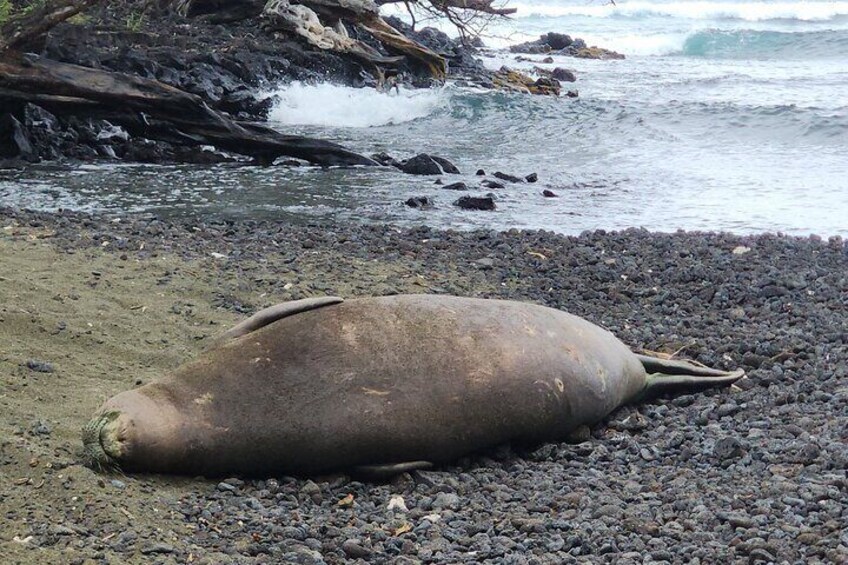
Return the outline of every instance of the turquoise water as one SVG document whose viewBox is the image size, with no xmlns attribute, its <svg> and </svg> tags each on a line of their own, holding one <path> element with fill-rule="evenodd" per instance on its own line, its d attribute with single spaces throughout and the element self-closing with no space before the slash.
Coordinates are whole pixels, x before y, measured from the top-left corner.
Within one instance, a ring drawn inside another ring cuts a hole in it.
<svg viewBox="0 0 848 565">
<path fill-rule="evenodd" d="M 546 67 L 563 66 L 576 70 L 580 97 L 555 99 L 470 90 L 450 85 L 443 89 L 386 95 L 329 85 L 282 85 L 272 90 L 281 97 L 271 122 L 282 131 L 305 133 L 330 138 L 367 153 L 385 150 L 401 158 L 423 150 L 450 158 L 466 173 L 461 179 L 476 187 L 476 168 L 523 175 L 537 171 L 540 183 L 515 185 L 497 191 L 498 211 L 486 213 L 462 212 L 450 204 L 458 195 L 439 190 L 432 178 L 407 176 L 393 171 L 218 167 L 106 166 L 30 171 L 0 180 L 0 199 L 38 207 L 155 211 L 168 216 L 196 211 L 227 217 L 302 218 L 331 216 L 367 221 L 387 219 L 400 224 L 424 223 L 441 227 L 543 228 L 568 233 L 597 228 L 645 227 L 654 230 L 696 229 L 848 236 L 848 2 L 698 2 L 618 1 L 616 7 L 596 1 L 510 2 L 520 10 L 514 19 L 489 25 L 487 66 L 533 66 L 498 48 L 552 31 L 564 32 L 628 55 L 624 61 L 594 61 L 560 58 Z M 436 207 L 426 212 L 407 208 L 401 203 L 413 194 L 435 197 Z M 542 198 L 543 188 L 555 191 L 560 198 Z"/>
</svg>

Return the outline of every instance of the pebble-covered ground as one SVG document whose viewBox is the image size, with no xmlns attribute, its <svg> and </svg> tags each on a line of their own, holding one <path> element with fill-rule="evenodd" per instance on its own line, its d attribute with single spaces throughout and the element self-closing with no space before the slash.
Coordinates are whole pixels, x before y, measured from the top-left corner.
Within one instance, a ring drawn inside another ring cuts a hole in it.
<svg viewBox="0 0 848 565">
<path fill-rule="evenodd" d="M 188 222 L 176 225 L 141 217 L 112 218 L 27 213 L 0 209 L 0 554 L 9 563 L 455 563 L 459 562 L 524 563 L 845 563 L 848 555 L 848 249 L 841 239 L 629 231 L 566 237 L 547 232 L 457 232 L 375 226 Z M 495 450 L 440 469 L 402 475 L 386 484 L 361 483 L 345 476 L 256 480 L 101 475 L 80 465 L 78 430 L 104 398 L 147 381 L 201 350 L 205 341 L 247 313 L 279 301 L 320 294 L 373 295 L 395 292 L 444 293 L 531 301 L 564 309 L 607 327 L 633 348 L 672 353 L 720 368 L 744 368 L 749 376 L 732 387 L 622 408 L 597 426 L 584 443 Z"/>
</svg>

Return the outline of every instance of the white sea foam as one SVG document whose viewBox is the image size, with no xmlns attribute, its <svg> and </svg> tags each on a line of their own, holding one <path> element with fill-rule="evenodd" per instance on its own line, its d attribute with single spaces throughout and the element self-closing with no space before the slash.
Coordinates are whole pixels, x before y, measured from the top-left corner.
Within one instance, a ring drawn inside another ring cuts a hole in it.
<svg viewBox="0 0 848 565">
<path fill-rule="evenodd" d="M 842 0 L 821 2 L 798 1 L 790 2 L 725 2 L 709 1 L 671 2 L 667 3 L 638 0 L 631 1 L 619 0 L 615 5 L 598 1 L 594 3 L 579 1 L 575 2 L 519 0 L 509 2 L 509 6 L 519 9 L 515 17 L 547 17 L 580 16 L 601 18 L 662 16 L 692 19 L 738 19 L 748 21 L 763 21 L 780 19 L 806 21 L 824 21 L 848 14 L 848 2 Z"/>
<path fill-rule="evenodd" d="M 631 56 L 641 56 L 666 55 L 680 52 L 691 33 L 676 33 L 646 34 L 637 34 L 598 36 L 587 34 L 582 38 L 590 45 L 598 45 Z"/>
<path fill-rule="evenodd" d="M 273 92 L 279 99 L 269 114 L 269 121 L 287 125 L 310 125 L 344 127 L 370 127 L 403 123 L 427 116 L 447 102 L 447 94 L 441 89 L 404 90 L 382 93 L 370 88 L 353 88 L 324 83 L 313 85 L 294 82 Z"/>
</svg>

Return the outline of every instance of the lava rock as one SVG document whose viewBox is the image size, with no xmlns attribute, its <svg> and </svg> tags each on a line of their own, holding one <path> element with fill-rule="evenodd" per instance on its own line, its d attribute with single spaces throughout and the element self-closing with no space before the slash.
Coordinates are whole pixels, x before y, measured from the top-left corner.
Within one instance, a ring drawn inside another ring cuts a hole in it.
<svg viewBox="0 0 848 565">
<path fill-rule="evenodd" d="M 567 69 L 560 67 L 555 67 L 551 73 L 551 77 L 561 82 L 574 82 L 577 80 L 576 76 L 572 70 Z"/>
<path fill-rule="evenodd" d="M 421 153 L 412 158 L 407 160 L 402 164 L 401 169 L 404 173 L 419 175 L 435 175 L 442 174 L 442 170 L 438 162 L 434 160 L 431 156 Z"/>
<path fill-rule="evenodd" d="M 405 205 L 414 208 L 418 208 L 423 209 L 432 207 L 433 203 L 432 199 L 426 196 L 417 196 L 409 198 L 405 201 Z"/>
<path fill-rule="evenodd" d="M 401 162 L 394 158 L 386 152 L 381 152 L 370 155 L 372 159 L 383 166 L 392 166 L 401 169 L 403 168 L 403 164 Z"/>
<path fill-rule="evenodd" d="M 733 437 L 725 437 L 716 441 L 715 445 L 713 449 L 713 453 L 720 461 L 741 457 L 744 452 L 743 446 L 739 440 Z"/>
<path fill-rule="evenodd" d="M 346 556 L 354 559 L 367 558 L 373 553 L 373 551 L 363 546 L 359 540 L 350 539 L 342 542 L 342 549 Z"/>
<path fill-rule="evenodd" d="M 7 158 L 17 158 L 33 162 L 38 161 L 38 156 L 31 142 L 28 132 L 21 123 L 12 114 L 8 113 L 0 116 L 0 157 Z"/>
<path fill-rule="evenodd" d="M 502 180 L 513 183 L 518 183 L 523 182 L 521 178 L 516 176 L 501 172 L 502 171 L 498 171 L 494 173 L 495 177 Z"/>
<path fill-rule="evenodd" d="M 477 210 L 490 211 L 496 209 L 496 205 L 493 197 L 491 196 L 478 197 L 474 196 L 462 196 L 452 204 L 455 206 L 469 210 Z"/>
<path fill-rule="evenodd" d="M 444 190 L 448 190 L 463 191 L 468 190 L 468 186 L 463 182 L 457 182 L 451 184 L 445 185 L 441 188 Z"/>
<path fill-rule="evenodd" d="M 53 364 L 45 361 L 35 359 L 31 359 L 26 361 L 26 367 L 30 370 L 35 372 L 44 373 L 51 373 L 55 372 L 55 368 Z"/>
<path fill-rule="evenodd" d="M 540 40 L 551 47 L 554 50 L 560 50 L 570 46 L 573 42 L 572 38 L 568 35 L 554 32 L 550 32 L 540 37 Z"/>
<path fill-rule="evenodd" d="M 450 174 L 460 174 L 460 170 L 451 162 L 444 158 L 432 155 L 430 157 L 440 166 L 445 173 Z"/>
</svg>

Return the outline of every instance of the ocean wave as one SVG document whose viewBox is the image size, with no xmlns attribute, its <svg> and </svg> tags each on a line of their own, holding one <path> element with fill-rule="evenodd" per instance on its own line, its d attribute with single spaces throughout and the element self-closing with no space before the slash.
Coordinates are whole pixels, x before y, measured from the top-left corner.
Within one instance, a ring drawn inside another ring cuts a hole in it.
<svg viewBox="0 0 848 565">
<path fill-rule="evenodd" d="M 812 59 L 848 57 L 848 30 L 832 30 L 812 32 L 791 32 L 751 30 L 726 30 L 710 29 L 696 32 L 687 37 L 680 49 L 679 54 L 696 57 L 713 58 L 791 59 Z"/>
<path fill-rule="evenodd" d="M 447 102 L 448 96 L 441 89 L 402 90 L 384 93 L 371 88 L 355 88 L 323 83 L 310 85 L 299 82 L 294 82 L 270 92 L 278 99 L 269 113 L 269 121 L 284 125 L 303 125 L 345 127 L 371 127 L 403 123 L 428 116 Z"/>
<path fill-rule="evenodd" d="M 556 0 L 538 2 L 532 1 L 509 2 L 509 7 L 518 8 L 517 18 L 579 16 L 601 18 L 627 18 L 670 17 L 701 20 L 733 19 L 747 21 L 792 20 L 813 22 L 834 20 L 848 15 L 848 1 L 830 1 L 812 2 L 806 1 L 784 2 L 718 2 L 712 1 L 672 2 L 668 3 L 637 0 L 629 2 L 620 1 L 615 4 L 605 3 L 590 4 L 582 2 L 566 3 Z"/>
<path fill-rule="evenodd" d="M 842 147 L 848 140 L 848 106 L 831 108 L 783 103 L 748 103 L 740 101 L 714 100 L 703 101 L 669 100 L 647 104 L 641 100 L 613 100 L 587 97 L 565 103 L 560 100 L 543 97 L 529 97 L 500 92 L 476 92 L 454 89 L 449 116 L 440 115 L 418 127 L 440 130 L 461 123 L 461 129 L 467 137 L 484 139 L 494 131 L 499 131 L 505 144 L 524 143 L 526 139 L 597 139 L 597 143 L 604 145 L 627 145 L 648 139 L 654 142 L 675 143 L 681 139 L 698 139 L 700 144 L 712 138 L 717 143 L 751 142 L 796 148 L 800 145 L 823 147 Z M 543 150 L 538 158 L 545 159 Z"/>
</svg>

